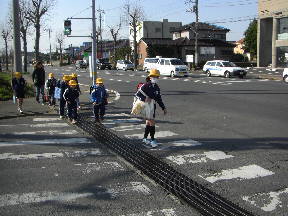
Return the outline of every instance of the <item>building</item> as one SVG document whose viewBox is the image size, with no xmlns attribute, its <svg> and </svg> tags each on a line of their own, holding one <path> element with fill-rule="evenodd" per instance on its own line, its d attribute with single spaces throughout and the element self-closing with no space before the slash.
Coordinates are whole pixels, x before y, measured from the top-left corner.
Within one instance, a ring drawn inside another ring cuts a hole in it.
<svg viewBox="0 0 288 216">
<path fill-rule="evenodd" d="M 137 28 L 136 39 L 137 43 L 143 38 L 166 39 L 171 37 L 171 40 L 173 36 L 172 32 L 173 30 L 182 26 L 182 22 L 169 22 L 168 19 L 163 19 L 163 21 L 141 21 Z M 134 34 L 132 29 L 130 25 L 129 39 L 131 48 L 133 49 L 133 36 Z"/>
<path fill-rule="evenodd" d="M 219 40 L 226 41 L 226 35 L 230 30 L 226 28 L 220 26 L 212 25 L 207 23 L 203 23 L 199 22 L 198 25 L 197 30 L 198 28 L 198 38 L 205 39 L 214 39 Z M 188 24 L 175 29 L 174 31 L 173 29 L 173 37 L 174 41 L 176 39 L 185 37 L 189 39 L 194 39 L 195 37 L 195 22 Z"/>
<path fill-rule="evenodd" d="M 179 58 L 186 62 L 187 55 L 194 55 L 195 51 L 195 23 L 191 23 L 177 28 L 171 31 L 172 35 L 172 39 L 168 38 L 142 38 L 138 44 L 139 64 L 143 65 L 145 57 L 153 57 L 157 55 L 165 57 L 172 57 Z M 225 28 L 217 26 L 204 23 L 199 23 L 199 37 L 198 41 L 199 57 L 199 63 L 207 61 L 215 58 L 220 59 L 230 60 L 231 56 L 233 56 L 233 51 L 234 45 L 230 43 L 226 42 L 226 35 L 229 30 Z M 156 50 L 153 53 L 154 56 L 150 56 L 147 50 L 151 49 Z"/>
<path fill-rule="evenodd" d="M 288 1 L 278 0 L 269 0 L 271 1 L 263 0 L 258 0 L 258 17 L 257 40 L 257 66 L 260 67 L 264 66 L 265 67 L 271 64 L 272 68 L 287 66 L 288 58 Z"/>
</svg>

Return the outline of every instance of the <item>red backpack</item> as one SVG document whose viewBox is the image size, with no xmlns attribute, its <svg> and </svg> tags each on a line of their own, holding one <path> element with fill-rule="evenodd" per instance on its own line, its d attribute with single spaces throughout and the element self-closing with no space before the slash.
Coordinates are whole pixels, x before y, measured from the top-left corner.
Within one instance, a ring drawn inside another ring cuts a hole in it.
<svg viewBox="0 0 288 216">
<path fill-rule="evenodd" d="M 137 91 L 145 84 L 141 82 L 137 84 Z"/>
</svg>

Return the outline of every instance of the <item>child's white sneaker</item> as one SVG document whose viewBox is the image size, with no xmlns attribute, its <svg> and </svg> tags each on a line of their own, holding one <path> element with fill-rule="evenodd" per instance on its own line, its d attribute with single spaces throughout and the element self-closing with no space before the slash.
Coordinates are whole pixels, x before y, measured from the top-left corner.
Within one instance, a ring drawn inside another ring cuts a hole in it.
<svg viewBox="0 0 288 216">
<path fill-rule="evenodd" d="M 154 148 L 158 146 L 158 144 L 156 140 L 152 140 L 150 143 L 151 147 Z"/>
<path fill-rule="evenodd" d="M 150 145 L 150 141 L 146 138 L 145 138 L 141 141 L 144 143 L 148 145 L 149 143 Z"/>
</svg>

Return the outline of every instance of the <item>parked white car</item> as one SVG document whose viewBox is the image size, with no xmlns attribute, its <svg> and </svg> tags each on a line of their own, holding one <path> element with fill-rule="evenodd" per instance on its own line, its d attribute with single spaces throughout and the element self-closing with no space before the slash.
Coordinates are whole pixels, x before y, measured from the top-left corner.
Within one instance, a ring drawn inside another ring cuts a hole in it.
<svg viewBox="0 0 288 216">
<path fill-rule="evenodd" d="M 223 76 L 227 78 L 231 77 L 232 76 L 238 76 L 241 78 L 245 77 L 247 73 L 248 72 L 244 69 L 235 65 L 234 63 L 228 61 L 220 60 L 215 60 L 211 61 L 207 61 L 205 65 L 203 66 L 203 70 L 207 75 L 208 77 L 213 76 Z"/>
<path fill-rule="evenodd" d="M 160 58 L 146 58 L 144 59 L 143 70 L 147 72 L 148 72 L 152 69 L 157 67 L 157 63 L 159 59 Z"/>
<path fill-rule="evenodd" d="M 157 69 L 160 71 L 160 75 L 167 75 L 172 77 L 179 76 L 188 76 L 188 68 L 180 59 L 174 58 L 159 58 L 157 65 Z"/>
<path fill-rule="evenodd" d="M 283 81 L 287 83 L 288 83 L 288 68 L 284 68 L 283 75 L 282 73 Z"/>
<path fill-rule="evenodd" d="M 116 66 L 116 70 L 123 70 L 127 71 L 125 70 L 130 70 L 134 71 L 134 65 L 131 61 L 127 60 L 118 60 Z"/>
</svg>

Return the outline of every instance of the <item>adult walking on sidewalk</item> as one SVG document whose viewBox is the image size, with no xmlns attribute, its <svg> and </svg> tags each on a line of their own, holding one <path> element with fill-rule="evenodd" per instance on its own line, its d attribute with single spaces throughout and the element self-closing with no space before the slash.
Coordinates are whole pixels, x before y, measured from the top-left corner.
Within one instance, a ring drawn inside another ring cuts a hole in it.
<svg viewBox="0 0 288 216">
<path fill-rule="evenodd" d="M 91 99 L 93 103 L 93 109 L 94 117 L 96 122 L 99 122 L 104 120 L 105 110 L 105 105 L 107 105 L 107 102 L 108 94 L 104 86 L 103 79 L 101 78 L 97 78 L 96 81 L 96 85 L 91 86 L 90 90 L 91 92 Z"/>
<path fill-rule="evenodd" d="M 159 78 L 160 74 L 159 70 L 155 69 L 152 69 L 149 74 L 150 81 L 141 86 L 141 88 L 137 91 L 136 96 L 137 98 L 146 103 L 145 112 L 146 125 L 145 129 L 143 142 L 146 144 L 150 144 L 153 148 L 157 146 L 157 142 L 155 139 L 155 118 L 156 104 L 155 102 L 159 103 L 158 104 L 162 109 L 165 115 L 167 114 L 167 111 L 164 104 L 160 93 L 160 89 L 157 83 Z M 147 139 L 147 138 L 150 132 L 151 141 Z"/>
<path fill-rule="evenodd" d="M 42 96 L 42 105 L 46 104 L 45 103 L 44 99 L 44 95 L 45 77 L 45 72 L 43 64 L 40 61 L 36 63 L 35 68 L 32 74 L 32 78 L 36 91 L 36 100 L 39 104 L 40 102 L 39 98 L 40 96 L 40 92 Z"/>
<path fill-rule="evenodd" d="M 19 110 L 20 114 L 23 114 L 23 108 L 22 110 L 23 100 L 25 96 L 25 86 L 26 82 L 24 78 L 22 76 L 20 72 L 15 72 L 14 77 L 12 80 L 12 88 L 14 92 L 14 95 L 17 101 L 18 112 Z"/>
</svg>

